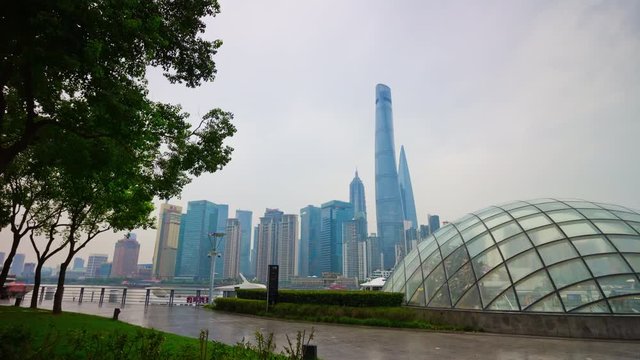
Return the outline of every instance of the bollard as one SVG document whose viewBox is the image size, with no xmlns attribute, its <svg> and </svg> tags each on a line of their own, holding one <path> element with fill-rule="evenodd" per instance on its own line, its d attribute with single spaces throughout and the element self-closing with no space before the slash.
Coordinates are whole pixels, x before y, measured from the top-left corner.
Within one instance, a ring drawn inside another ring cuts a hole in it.
<svg viewBox="0 0 640 360">
<path fill-rule="evenodd" d="M 21 297 L 16 297 L 14 306 L 16 307 L 20 307 L 20 306 L 22 299 Z"/>
<path fill-rule="evenodd" d="M 118 317 L 121 311 L 120 308 L 116 308 L 114 309 L 113 318 L 111 319 L 115 320 L 118 320 Z"/>
<path fill-rule="evenodd" d="M 302 359 L 305 360 L 316 360 L 317 358 L 317 346 L 315 345 L 304 345 L 303 343 L 302 348 Z"/>
</svg>

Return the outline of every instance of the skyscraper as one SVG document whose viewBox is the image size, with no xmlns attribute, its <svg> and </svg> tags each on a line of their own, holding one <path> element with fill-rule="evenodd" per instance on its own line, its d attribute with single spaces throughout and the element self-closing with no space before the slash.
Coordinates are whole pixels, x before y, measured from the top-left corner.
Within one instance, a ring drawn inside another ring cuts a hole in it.
<svg viewBox="0 0 640 360">
<path fill-rule="evenodd" d="M 20 253 L 16 253 L 14 256 L 9 272 L 10 274 L 14 274 L 16 276 L 21 276 L 23 271 L 25 259 L 25 254 Z"/>
<path fill-rule="evenodd" d="M 268 265 L 272 264 L 276 264 L 277 259 L 278 235 L 279 225 L 282 220 L 284 213 L 277 209 L 266 209 L 264 216 L 260 218 L 260 222 L 258 228 L 256 246 L 256 277 L 259 281 L 267 283 Z"/>
<path fill-rule="evenodd" d="M 240 247 L 240 259 L 239 272 L 248 277 L 250 277 L 254 275 L 251 256 L 251 245 L 252 223 L 252 211 L 236 210 L 236 217 L 239 221 L 241 234 Z"/>
<path fill-rule="evenodd" d="M 87 266 L 85 272 L 85 278 L 93 278 L 98 276 L 98 271 L 102 265 L 107 263 L 108 255 L 106 254 L 90 254 L 87 261 Z"/>
<path fill-rule="evenodd" d="M 404 216 L 404 219 L 411 222 L 410 228 L 418 229 L 419 225 L 418 224 L 415 204 L 410 176 L 409 169 L 405 153 L 404 146 L 401 146 L 398 174 L 398 178 Z"/>
<path fill-rule="evenodd" d="M 84 259 L 77 257 L 73 259 L 73 265 L 72 270 L 80 270 L 84 268 L 85 263 Z"/>
<path fill-rule="evenodd" d="M 350 203 L 334 200 L 321 205 L 321 225 L 319 249 L 319 268 L 320 272 L 331 272 L 343 274 L 343 224 L 353 219 L 353 209 Z"/>
<path fill-rule="evenodd" d="M 429 233 L 432 234 L 440 228 L 440 220 L 438 215 L 434 215 L 428 214 L 428 219 Z"/>
<path fill-rule="evenodd" d="M 354 219 L 355 219 L 361 222 L 357 225 L 358 234 L 357 232 L 357 241 L 365 241 L 367 234 L 367 216 L 365 196 L 365 191 L 363 183 L 359 177 L 356 169 L 354 180 L 350 184 L 349 190 L 350 196 L 350 203 L 353 209 Z"/>
<path fill-rule="evenodd" d="M 319 245 L 321 225 L 321 208 L 309 205 L 300 210 L 301 231 L 300 238 L 299 272 L 299 276 L 320 276 L 319 257 L 320 250 Z"/>
<path fill-rule="evenodd" d="M 376 119 L 375 142 L 375 163 L 377 234 L 382 243 L 383 256 L 385 269 L 392 268 L 405 254 L 404 244 L 405 233 L 403 221 L 404 217 L 397 172 L 394 139 L 391 93 L 390 88 L 379 83 L 376 87 Z"/>
<path fill-rule="evenodd" d="M 227 220 L 227 224 L 225 232 L 225 251 L 222 255 L 224 263 L 224 270 L 222 276 L 224 278 L 237 278 L 239 273 L 241 237 L 241 224 L 239 220 L 231 218 Z"/>
<path fill-rule="evenodd" d="M 215 232 L 220 233 L 224 233 L 226 229 L 227 222 L 228 216 L 228 204 L 216 204 L 217 210 L 217 215 L 216 228 Z M 226 238 L 222 237 L 218 243 L 217 250 L 219 253 L 224 254 L 226 247 Z M 224 269 L 224 261 L 217 261 L 215 270 L 217 274 L 222 274 Z M 209 276 L 206 277 L 209 278 Z"/>
<path fill-rule="evenodd" d="M 178 245 L 178 241 L 180 230 L 180 226 L 182 215 L 182 207 L 165 203 L 160 205 L 160 211 L 158 219 L 158 227 L 153 260 L 152 276 L 156 279 L 162 280 L 167 279 L 172 279 L 175 273 L 176 260 Z"/>
<path fill-rule="evenodd" d="M 113 259 L 110 277 L 137 277 L 137 268 L 140 246 L 136 239 L 136 235 L 130 232 L 126 237 L 116 242 L 115 246 Z"/>
<path fill-rule="evenodd" d="M 279 225 L 278 235 L 278 239 L 276 264 L 279 265 L 279 281 L 285 283 L 289 282 L 293 276 L 299 275 L 298 274 L 296 267 L 298 260 L 298 219 L 297 215 L 289 214 L 284 214 Z"/>
<path fill-rule="evenodd" d="M 383 263 L 382 260 L 382 248 L 380 239 L 374 234 L 373 234 L 367 238 L 366 243 L 366 263 L 367 271 L 369 276 L 376 270 L 382 270 Z"/>
<path fill-rule="evenodd" d="M 187 206 L 187 213 L 182 216 L 180 230 L 178 256 L 176 267 L 176 277 L 187 278 L 198 280 L 210 279 L 210 268 L 211 260 L 208 256 L 208 252 L 212 249 L 212 241 L 219 240 L 215 238 L 210 239 L 209 234 L 218 232 L 217 222 L 219 217 L 217 204 L 204 200 L 189 202 Z"/>
<path fill-rule="evenodd" d="M 360 279 L 359 273 L 360 257 L 359 250 L 360 242 L 360 232 L 358 228 L 359 221 L 354 219 L 355 220 L 348 221 L 343 224 L 343 232 L 342 237 L 343 241 L 342 258 L 342 275 L 346 277 Z"/>
</svg>

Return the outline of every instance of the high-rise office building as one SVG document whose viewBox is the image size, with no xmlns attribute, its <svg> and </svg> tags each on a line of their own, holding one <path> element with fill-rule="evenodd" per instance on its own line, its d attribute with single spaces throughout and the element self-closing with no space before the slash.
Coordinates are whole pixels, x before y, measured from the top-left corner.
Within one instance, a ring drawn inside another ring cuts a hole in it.
<svg viewBox="0 0 640 360">
<path fill-rule="evenodd" d="M 222 234 L 225 232 L 227 223 L 228 215 L 228 204 L 216 204 L 217 209 L 217 213 L 216 232 Z M 226 246 L 226 240 L 224 236 L 223 236 L 218 243 L 217 251 L 222 254 L 226 253 L 225 252 Z M 224 270 L 224 261 L 217 261 L 215 270 L 217 274 L 222 274 Z M 209 278 L 209 276 L 206 277 Z"/>
<path fill-rule="evenodd" d="M 301 225 L 300 236 L 299 269 L 299 276 L 321 276 L 319 264 L 319 256 L 320 250 L 319 245 L 321 225 L 321 208 L 309 205 L 300 210 L 300 219 Z"/>
<path fill-rule="evenodd" d="M 108 258 L 108 254 L 90 254 L 87 261 L 87 266 L 85 272 L 85 278 L 94 278 L 98 275 L 98 271 L 103 264 L 107 263 Z M 107 276 L 110 274 L 108 273 L 105 275 Z"/>
<path fill-rule="evenodd" d="M 279 225 L 282 220 L 284 213 L 277 209 L 266 209 L 264 216 L 260 218 L 260 222 L 258 226 L 258 231 L 256 245 L 256 277 L 259 281 L 267 283 L 268 265 L 276 264 L 278 247 L 278 235 Z"/>
<path fill-rule="evenodd" d="M 362 253 L 362 247 L 366 245 L 365 239 L 361 238 L 361 231 L 359 228 L 363 223 L 362 219 L 354 219 L 343 224 L 343 228 L 342 271 L 342 275 L 351 278 L 356 278 L 360 280 L 364 279 L 364 269 L 362 266 L 361 261 L 367 256 Z"/>
<path fill-rule="evenodd" d="M 241 234 L 240 247 L 240 259 L 239 272 L 248 277 L 250 277 L 254 275 L 251 256 L 251 245 L 252 223 L 252 212 L 244 210 L 236 210 L 236 217 L 239 221 Z"/>
<path fill-rule="evenodd" d="M 222 277 L 226 279 L 230 278 L 234 279 L 238 278 L 240 265 L 240 252 L 242 232 L 240 220 L 233 218 L 227 220 L 227 225 L 225 231 L 225 251 L 222 255 L 224 263 Z"/>
<path fill-rule="evenodd" d="M 341 274 L 343 273 L 342 264 L 343 266 L 343 224 L 354 219 L 353 208 L 350 203 L 334 200 L 321 205 L 321 225 L 319 251 L 319 268 L 320 272 L 331 272 Z"/>
<path fill-rule="evenodd" d="M 74 271 L 80 270 L 84 268 L 85 263 L 84 259 L 77 257 L 73 259 L 73 263 L 72 270 L 76 270 Z"/>
<path fill-rule="evenodd" d="M 13 274 L 16 276 L 21 276 L 24 268 L 25 256 L 25 254 L 20 253 L 16 253 L 14 256 L 10 267 L 9 274 Z"/>
<path fill-rule="evenodd" d="M 37 264 L 32 262 L 28 262 L 26 263 L 25 263 L 23 268 L 22 275 L 24 277 L 34 277 L 36 265 Z"/>
<path fill-rule="evenodd" d="M 432 234 L 437 231 L 440 227 L 440 219 L 438 215 L 434 215 L 428 214 L 428 219 L 429 233 Z"/>
<path fill-rule="evenodd" d="M 114 252 L 110 277 L 120 278 L 121 277 L 137 277 L 137 269 L 140 247 L 140 245 L 136 239 L 136 235 L 130 232 L 126 237 L 116 242 Z"/>
<path fill-rule="evenodd" d="M 224 241 L 209 235 L 218 232 L 219 228 L 217 224 L 219 218 L 217 205 L 211 202 L 204 200 L 190 201 L 187 206 L 187 213 L 182 216 L 181 220 L 177 261 L 176 262 L 176 277 L 195 280 L 205 280 L 210 278 L 210 272 L 211 260 L 208 256 L 209 251 L 212 250 L 212 242 L 216 242 L 221 245 Z M 216 250 L 220 251 L 219 246 Z"/>
<path fill-rule="evenodd" d="M 382 245 L 380 239 L 374 233 L 367 238 L 366 243 L 366 250 L 367 272 L 369 273 L 369 277 L 375 270 L 382 270 L 383 264 L 382 257 L 383 259 L 382 250 Z"/>
<path fill-rule="evenodd" d="M 277 240 L 277 255 L 275 264 L 279 265 L 279 282 L 284 283 L 288 283 L 292 277 L 298 275 L 297 267 L 298 259 L 298 216 L 293 214 L 284 214 L 279 225 Z"/>
<path fill-rule="evenodd" d="M 253 239 L 251 251 L 251 268 L 253 275 L 254 279 L 257 275 L 256 269 L 257 267 L 257 244 L 258 240 L 259 226 L 257 225 L 253 227 Z"/>
<path fill-rule="evenodd" d="M 360 222 L 357 227 L 358 231 L 357 236 L 357 241 L 365 241 L 367 234 L 367 216 L 365 196 L 365 191 L 363 183 L 359 177 L 356 170 L 355 176 L 350 185 L 349 189 L 350 199 L 350 203 L 353 209 L 354 219 L 358 219 Z"/>
<path fill-rule="evenodd" d="M 166 203 L 160 205 L 160 211 L 158 219 L 158 226 L 154 252 L 152 272 L 153 278 L 161 280 L 172 279 L 175 274 L 176 259 L 178 246 L 178 241 L 180 230 L 180 226 L 182 215 L 182 207 Z"/>
<path fill-rule="evenodd" d="M 416 209 L 408 165 L 404 148 L 404 146 L 401 146 L 398 174 L 398 178 L 404 216 L 405 220 L 410 222 L 410 228 L 418 230 L 419 226 L 417 219 Z"/>
<path fill-rule="evenodd" d="M 390 269 L 405 255 L 404 243 L 405 235 L 403 222 L 404 218 L 397 171 L 395 151 L 391 94 L 390 88 L 379 83 L 376 87 L 376 117 L 375 140 L 375 171 L 377 234 L 382 243 L 384 259 L 384 269 Z"/>
</svg>

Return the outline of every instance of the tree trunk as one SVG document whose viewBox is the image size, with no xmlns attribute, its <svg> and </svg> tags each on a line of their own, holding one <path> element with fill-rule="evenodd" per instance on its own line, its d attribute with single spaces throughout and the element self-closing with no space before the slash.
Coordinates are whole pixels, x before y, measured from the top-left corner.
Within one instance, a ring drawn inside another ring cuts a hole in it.
<svg viewBox="0 0 640 360">
<path fill-rule="evenodd" d="M 67 259 L 61 264 L 58 279 L 56 291 L 54 297 L 53 314 L 58 314 L 62 313 L 62 302 L 64 290 L 64 284 L 66 273 L 67 268 L 71 260 Z"/>
<path fill-rule="evenodd" d="M 30 308 L 35 309 L 37 309 L 39 290 L 41 282 L 41 271 L 44 264 L 44 261 L 38 263 L 35 270 L 34 279 L 34 285 L 32 293 L 32 297 L 31 301 Z"/>
<path fill-rule="evenodd" d="M 0 289 L 4 287 L 13 259 L 17 251 L 17 249 L 21 239 L 21 237 L 15 234 L 13 236 L 13 241 L 12 246 L 9 253 L 3 265 L 3 268 L 0 274 Z"/>
</svg>

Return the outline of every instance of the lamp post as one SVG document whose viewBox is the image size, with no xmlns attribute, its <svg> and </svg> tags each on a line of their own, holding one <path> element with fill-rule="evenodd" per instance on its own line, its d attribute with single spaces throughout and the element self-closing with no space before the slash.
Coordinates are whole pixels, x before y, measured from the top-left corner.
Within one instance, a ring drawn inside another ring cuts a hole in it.
<svg viewBox="0 0 640 360">
<path fill-rule="evenodd" d="M 218 246 L 225 235 L 225 233 L 212 232 L 208 234 L 209 240 L 211 243 L 211 249 L 209 252 L 208 256 L 211 257 L 211 272 L 210 276 L 209 299 L 209 304 L 213 304 L 213 294 L 215 275 L 215 266 L 217 257 L 221 255 L 217 250 Z"/>
</svg>

